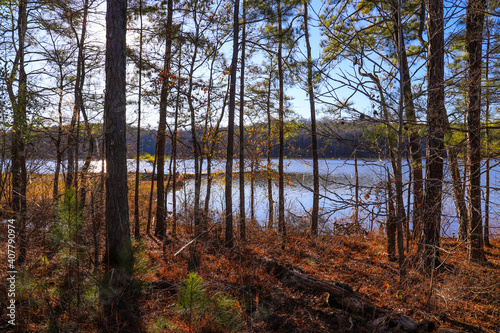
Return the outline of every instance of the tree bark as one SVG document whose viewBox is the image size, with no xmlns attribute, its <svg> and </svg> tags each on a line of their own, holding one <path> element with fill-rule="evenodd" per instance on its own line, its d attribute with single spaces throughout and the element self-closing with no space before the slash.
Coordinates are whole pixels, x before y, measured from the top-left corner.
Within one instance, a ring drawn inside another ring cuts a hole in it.
<svg viewBox="0 0 500 333">
<path fill-rule="evenodd" d="M 422 230 L 419 239 L 419 253 L 424 266 L 431 268 L 439 256 L 440 233 L 442 204 L 443 163 L 444 157 L 444 137 L 446 130 L 447 115 L 444 103 L 444 33 L 443 0 L 427 0 L 428 14 L 428 77 L 427 122 L 428 131 L 427 146 L 427 157 Z"/>
<path fill-rule="evenodd" d="M 173 5 L 172 0 L 168 0 L 167 20 L 166 27 L 164 65 L 161 77 L 162 84 L 160 98 L 160 115 L 158 131 L 157 162 L 157 202 L 155 236 L 162 238 L 165 236 L 166 232 L 165 187 L 164 179 L 165 177 L 165 154 L 166 132 L 166 116 L 168 97 L 170 90 L 170 79 L 172 36 L 172 17 Z"/>
<path fill-rule="evenodd" d="M 138 84 L 139 88 L 138 95 L 137 125 L 136 150 L 136 165 L 135 182 L 134 205 L 134 235 L 136 239 L 140 238 L 139 211 L 139 200 L 140 168 L 140 164 L 141 122 L 142 83 L 142 64 L 143 42 L 143 30 L 142 7 L 142 0 L 139 0 L 139 18 L 140 22 L 139 51 L 139 80 Z"/>
<path fill-rule="evenodd" d="M 106 209 L 105 213 L 106 229 L 106 238 L 105 271 L 103 285 L 101 292 L 101 302 L 103 313 L 102 330 L 106 332 L 141 332 L 140 325 L 137 317 L 136 288 L 133 277 L 133 255 L 131 247 L 128 201 L 127 169 L 126 156 L 127 149 L 126 144 L 126 46 L 127 0 L 109 0 L 107 4 L 106 23 L 106 84 L 104 113 L 105 121 L 105 145 L 107 173 L 106 182 Z"/>
<path fill-rule="evenodd" d="M 19 244 L 19 251 L 18 264 L 22 264 L 25 261 L 26 253 L 25 224 L 27 204 L 26 203 L 26 196 L 27 178 L 25 148 L 26 116 L 27 103 L 28 99 L 27 92 L 27 75 L 25 71 L 25 40 L 27 29 L 27 0 L 21 0 L 19 3 L 17 24 L 18 38 L 18 47 L 14 66 L 7 86 L 11 103 L 13 107 L 13 126 L 11 142 L 11 158 L 12 162 L 11 166 L 12 182 L 12 206 L 15 216 L 17 225 Z M 18 73 L 18 90 L 16 97 L 11 87 L 17 71 Z"/>
<path fill-rule="evenodd" d="M 467 143 L 468 165 L 468 186 L 467 191 L 468 203 L 469 236 L 468 249 L 468 259 L 472 261 L 485 261 L 483 241 L 482 219 L 481 212 L 481 164 L 481 86 L 482 64 L 482 46 L 483 36 L 484 14 L 486 4 L 486 0 L 469 0 L 467 7 L 466 20 L 466 49 L 468 57 L 468 95 L 467 118 Z"/>
<path fill-rule="evenodd" d="M 403 91 L 403 101 L 406 119 L 408 142 L 412 166 L 412 176 L 414 192 L 413 193 L 413 236 L 417 238 L 420 233 L 420 229 L 422 213 L 423 193 L 423 186 L 422 173 L 423 169 L 416 115 L 414 103 L 413 99 L 412 86 L 407 55 L 404 38 L 400 38 L 400 33 L 401 25 L 398 13 L 399 3 L 393 0 L 392 9 L 392 13 L 391 17 L 393 22 L 395 44 L 399 51 L 398 56 L 402 77 L 401 88 Z"/>
<path fill-rule="evenodd" d="M 268 198 L 268 226 L 267 224 L 268 229 L 272 229 L 274 225 L 274 204 L 272 186 L 272 167 L 271 163 L 272 143 L 272 129 L 271 106 L 271 92 L 272 74 L 272 70 L 270 69 L 269 79 L 268 83 L 267 102 L 267 157 L 266 171 L 267 176 Z"/>
<path fill-rule="evenodd" d="M 241 59 L 240 82 L 240 104 L 239 127 L 239 192 L 240 196 L 239 201 L 240 215 L 239 221 L 240 239 L 245 241 L 246 235 L 246 225 L 245 221 L 246 217 L 245 206 L 245 154 L 244 152 L 245 146 L 244 110 L 244 104 L 245 62 L 246 30 L 246 7 L 245 0 L 242 0 L 243 18 L 241 48 Z"/>
<path fill-rule="evenodd" d="M 233 160 L 234 130 L 235 105 L 236 89 L 236 77 L 237 69 L 238 47 L 239 23 L 239 0 L 235 0 L 234 6 L 233 27 L 233 44 L 231 70 L 229 100 L 228 120 L 227 145 L 225 179 L 225 200 L 226 204 L 225 211 L 225 247 L 233 247 L 233 224 L 232 201 Z"/>
<path fill-rule="evenodd" d="M 484 246 L 491 246 L 490 241 L 490 229 L 489 225 L 490 205 L 490 161 L 491 157 L 490 150 L 490 133 L 489 129 L 490 115 L 490 99 L 489 76 L 490 45 L 491 41 L 490 22 L 487 18 L 486 25 L 486 34 L 487 42 L 486 49 L 485 72 L 486 95 L 485 98 L 485 122 L 486 126 L 485 131 L 485 135 L 486 165 L 485 164 L 486 171 L 485 178 L 486 176 L 485 197 L 484 229 Z"/>
<path fill-rule="evenodd" d="M 281 0 L 277 0 L 278 30 L 278 52 L 277 56 L 278 66 L 279 88 L 279 163 L 278 167 L 279 179 L 278 185 L 279 189 L 278 218 L 278 226 L 282 239 L 282 247 L 285 247 L 286 235 L 284 191 L 284 84 L 283 61 L 282 51 L 283 47 L 282 9 L 282 5 Z"/>
<path fill-rule="evenodd" d="M 467 210 L 463 188 L 463 183 L 461 179 L 456 150 L 456 148 L 451 146 L 451 144 L 446 144 L 446 148 L 448 160 L 452 183 L 452 187 L 453 197 L 456 209 L 459 225 L 458 236 L 459 240 L 464 241 L 467 239 L 468 220 L 467 215 Z"/>
<path fill-rule="evenodd" d="M 315 97 L 313 83 L 313 64 L 311 48 L 309 36 L 308 11 L 309 1 L 304 2 L 304 31 L 306 43 L 307 55 L 307 81 L 309 100 L 310 105 L 311 123 L 312 156 L 313 158 L 313 202 L 311 218 L 311 234 L 314 236 L 318 234 L 319 204 L 319 178 L 318 151 L 317 130 L 315 104 Z M 357 214 L 357 206 L 356 208 L 356 216 Z M 357 216 L 355 221 L 357 224 Z"/>
</svg>

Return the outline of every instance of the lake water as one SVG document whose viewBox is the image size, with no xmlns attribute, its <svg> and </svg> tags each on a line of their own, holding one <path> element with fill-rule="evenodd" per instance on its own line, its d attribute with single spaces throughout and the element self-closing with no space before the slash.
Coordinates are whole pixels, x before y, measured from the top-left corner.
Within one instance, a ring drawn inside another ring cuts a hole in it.
<svg viewBox="0 0 500 333">
<path fill-rule="evenodd" d="M 320 211 L 323 231 L 330 231 L 335 227 L 335 223 L 346 223 L 353 214 L 355 198 L 354 186 L 355 182 L 354 160 L 324 159 L 319 162 L 320 172 Z M 378 228 L 379 224 L 385 221 L 387 196 L 385 184 L 388 170 L 392 172 L 389 161 L 359 159 L 358 163 L 359 193 L 360 200 L 359 215 L 365 229 Z M 296 224 L 306 226 L 308 222 L 308 213 L 312 207 L 313 195 L 312 160 L 302 159 L 285 159 L 285 207 L 287 218 Z M 445 180 L 443 204 L 442 234 L 448 236 L 456 235 L 458 228 L 454 204 L 452 199 L 450 182 L 448 175 Z M 493 232 L 497 231 L 500 211 L 500 162 L 495 160 L 490 164 L 494 166 L 490 173 L 491 202 L 490 207 L 490 219 Z M 267 224 L 268 214 L 268 199 L 267 178 L 258 172 L 255 181 L 255 203 L 254 207 L 256 220 L 263 225 Z M 224 210 L 224 188 L 223 173 L 225 169 L 225 162 L 215 160 L 212 167 L 213 174 L 219 172 L 212 186 L 210 207 L 215 216 Z M 185 206 L 192 207 L 194 188 L 194 180 L 188 180 L 183 188 L 177 191 L 178 210 Z M 31 161 L 29 167 L 31 172 L 54 173 L 54 162 Z M 233 180 L 233 213 L 238 215 L 239 199 L 239 188 L 238 175 Z M 194 173 L 193 160 L 179 160 L 178 165 L 178 173 Z M 278 180 L 273 180 L 274 217 L 277 221 L 278 197 Z M 246 217 L 250 217 L 250 179 L 245 184 Z M 408 203 L 407 196 L 409 175 L 406 164 L 403 168 L 405 196 L 405 207 Z M 141 172 L 152 172 L 152 163 L 141 161 L 139 168 Z M 100 172 L 102 168 L 101 161 L 92 161 L 91 172 Z M 135 172 L 135 160 L 127 160 L 129 172 Z M 203 176 L 202 199 L 205 199 L 206 176 Z M 272 159 L 273 169 L 277 171 L 278 159 Z M 171 192 L 168 196 L 168 209 L 171 210 Z M 238 161 L 234 160 L 234 171 L 238 171 Z M 261 168 L 265 169 L 265 161 L 261 161 Z M 483 171 L 482 184 L 485 185 L 485 175 Z M 168 161 L 166 161 L 166 172 L 168 172 Z M 206 164 L 202 170 L 206 172 Z M 250 171 L 248 165 L 245 171 Z M 445 169 L 445 175 L 449 174 Z"/>
</svg>

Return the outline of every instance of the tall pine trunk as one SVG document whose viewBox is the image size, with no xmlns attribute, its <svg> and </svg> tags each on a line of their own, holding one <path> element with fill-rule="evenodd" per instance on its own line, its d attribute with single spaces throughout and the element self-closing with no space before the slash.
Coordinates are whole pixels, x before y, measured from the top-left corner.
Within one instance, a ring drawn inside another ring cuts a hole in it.
<svg viewBox="0 0 500 333">
<path fill-rule="evenodd" d="M 311 123 L 312 156 L 313 158 L 313 204 L 311 218 L 311 234 L 315 236 L 318 232 L 319 206 L 319 176 L 318 153 L 317 130 L 316 118 L 315 101 L 313 82 L 313 65 L 309 35 L 309 26 L 308 21 L 309 17 L 308 13 L 309 1 L 304 2 L 304 31 L 306 43 L 307 55 L 307 81 L 309 100 L 310 105 Z M 356 217 L 356 223 L 358 222 Z"/>
<path fill-rule="evenodd" d="M 131 247 L 128 201 L 127 169 L 126 156 L 126 50 L 127 0 L 109 0 L 107 4 L 106 21 L 106 55 L 105 59 L 106 81 L 104 114 L 105 120 L 105 145 L 107 172 L 106 183 L 106 209 L 105 213 L 106 231 L 106 237 L 105 272 L 100 297 L 103 314 L 101 325 L 104 332 L 141 332 L 140 325 L 137 315 L 138 311 L 136 299 L 138 295 L 133 276 L 133 255 Z"/>
<path fill-rule="evenodd" d="M 135 182 L 134 205 L 134 235 L 136 239 L 140 238 L 139 211 L 139 195 L 140 173 L 140 166 L 141 124 L 142 81 L 142 64 L 143 42 L 143 30 L 142 7 L 142 0 L 139 0 L 139 18 L 140 22 L 139 41 L 139 80 L 138 84 L 139 88 L 138 95 L 137 127 L 136 148 L 136 165 Z"/>
<path fill-rule="evenodd" d="M 236 89 L 236 77 L 237 69 L 238 47 L 239 23 L 239 0 L 235 0 L 234 6 L 233 27 L 233 44 L 231 68 L 229 99 L 228 121 L 227 140 L 226 165 L 225 176 L 225 201 L 226 205 L 225 210 L 225 243 L 226 247 L 233 247 L 233 224 L 232 201 L 233 160 L 234 130 L 235 105 Z"/>
<path fill-rule="evenodd" d="M 274 204 L 272 186 L 272 167 L 271 163 L 272 145 L 272 129 L 271 106 L 271 94 L 272 72 L 270 68 L 269 81 L 268 81 L 267 104 L 266 102 L 267 110 L 267 160 L 266 167 L 268 194 L 268 229 L 272 229 L 274 225 Z"/>
<path fill-rule="evenodd" d="M 18 264 L 24 263 L 26 255 L 26 241 L 25 237 L 26 199 L 27 175 L 26 166 L 25 143 L 27 100 L 27 75 L 25 71 L 25 40 L 27 29 L 27 0 L 23 0 L 19 1 L 17 26 L 18 36 L 18 46 L 15 63 L 7 87 L 11 103 L 13 107 L 13 126 L 11 142 L 11 154 L 12 194 L 12 207 L 16 219 L 19 244 L 19 251 Z M 13 91 L 12 84 L 15 78 L 16 69 L 18 73 L 18 86 L 17 97 Z"/>
<path fill-rule="evenodd" d="M 172 37 L 172 17 L 173 5 L 172 0 L 168 0 L 167 20 L 166 27 L 164 65 L 161 77 L 162 82 L 160 98 L 160 115 L 158 131 L 157 160 L 157 203 L 155 236 L 163 238 L 166 233 L 165 185 L 164 181 L 165 175 L 165 154 L 166 132 L 166 117 L 168 97 L 170 90 L 170 75 L 171 59 Z"/>
<path fill-rule="evenodd" d="M 242 35 L 241 48 L 241 59 L 240 82 L 240 104 L 239 127 L 239 192 L 240 196 L 239 200 L 240 216 L 239 222 L 240 236 L 241 240 L 245 240 L 246 234 L 246 225 L 245 221 L 246 217 L 245 206 L 245 152 L 244 154 L 245 144 L 244 111 L 244 99 L 245 67 L 246 25 L 246 21 L 245 0 L 242 1 L 243 15 Z"/>
<path fill-rule="evenodd" d="M 428 14 L 428 69 L 427 124 L 428 129 L 427 146 L 427 156 L 423 216 L 421 233 L 419 239 L 419 255 L 425 267 L 435 267 L 435 262 L 439 257 L 440 232 L 442 205 L 443 167 L 444 153 L 444 140 L 447 124 L 447 116 L 444 101 L 444 33 L 443 0 L 427 0 Z"/>
<path fill-rule="evenodd" d="M 278 0 L 277 12 L 278 20 L 278 52 L 277 56 L 278 66 L 279 88 L 279 163 L 278 167 L 279 179 L 279 188 L 278 219 L 278 227 L 282 237 L 282 247 L 285 247 L 286 237 L 285 210 L 284 193 L 284 84 L 283 61 L 282 51 L 283 47 L 282 9 L 282 5 L 281 0 Z"/>
<path fill-rule="evenodd" d="M 468 186 L 467 190 L 468 204 L 469 235 L 468 250 L 468 259 L 472 261 L 485 261 L 483 241 L 482 219 L 481 212 L 481 164 L 481 86 L 482 64 L 482 46 L 483 36 L 484 14 L 486 6 L 486 0 L 469 0 L 467 7 L 466 20 L 466 49 L 468 57 L 468 66 L 469 70 L 468 81 L 467 132 L 468 177 Z"/>
</svg>

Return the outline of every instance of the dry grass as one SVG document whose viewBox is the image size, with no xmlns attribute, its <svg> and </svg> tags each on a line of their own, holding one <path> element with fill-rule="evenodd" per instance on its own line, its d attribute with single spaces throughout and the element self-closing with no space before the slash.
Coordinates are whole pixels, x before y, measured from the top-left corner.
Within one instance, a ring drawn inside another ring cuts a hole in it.
<svg viewBox="0 0 500 333">
<path fill-rule="evenodd" d="M 251 260 L 257 257 L 265 257 L 297 267 L 305 273 L 325 281 L 345 283 L 378 306 L 415 318 L 429 320 L 440 326 L 453 327 L 468 331 L 498 332 L 500 325 L 500 238 L 492 239 L 492 248 L 486 248 L 487 263 L 482 265 L 466 262 L 466 246 L 453 239 L 442 239 L 442 255 L 444 265 L 431 276 L 412 264 L 415 251 L 414 245 L 409 250 L 407 276 L 401 280 L 397 263 L 388 261 L 384 236 L 379 234 L 342 236 L 322 235 L 313 240 L 306 234 L 297 230 L 289 232 L 285 250 L 282 249 L 281 237 L 276 233 L 249 222 L 246 243 L 237 243 L 234 250 L 223 248 L 223 226 L 219 225 L 213 228 L 206 237 L 176 256 L 173 254 L 192 239 L 190 219 L 180 216 L 177 238 L 168 237 L 164 253 L 160 240 L 145 235 L 151 182 L 141 181 L 139 210 L 143 249 L 137 253 L 138 265 L 137 277 L 144 282 L 141 311 L 145 327 L 152 332 L 166 330 L 181 332 L 217 331 L 208 317 L 201 320 L 198 326 L 189 325 L 175 308 L 178 288 L 187 275 L 187 261 L 194 251 L 200 256 L 199 274 L 206 282 L 210 293 L 220 292 L 235 298 L 242 309 L 247 330 L 258 332 L 307 332 L 348 331 L 350 315 L 326 305 L 325 295 L 295 288 L 269 274 L 262 265 Z M 58 259 L 61 255 L 54 248 L 49 239 L 49 230 L 54 219 L 54 207 L 52 201 L 52 185 L 50 177 L 40 176 L 29 186 L 29 248 L 27 261 L 20 270 L 19 281 L 32 294 L 18 298 L 20 327 L 25 331 L 47 331 L 50 318 L 55 318 L 60 325 L 66 324 L 68 331 L 95 332 L 97 325 L 97 302 L 61 309 L 60 294 L 65 268 Z M 88 293 L 92 281 L 98 281 L 99 275 L 94 274 L 93 227 L 98 226 L 98 241 L 101 251 L 104 245 L 100 180 L 90 179 L 82 241 L 88 249 L 78 269 L 87 287 L 81 290 Z M 133 212 L 133 191 L 134 177 L 129 178 L 129 208 Z M 1 239 L 0 256 L 6 259 L 5 232 Z M 0 302 L 4 301 L 5 285 L 0 286 Z M 3 260 L 0 277 L 4 282 L 6 268 Z M 4 320 L 5 304 L 1 304 L 0 316 Z"/>
</svg>

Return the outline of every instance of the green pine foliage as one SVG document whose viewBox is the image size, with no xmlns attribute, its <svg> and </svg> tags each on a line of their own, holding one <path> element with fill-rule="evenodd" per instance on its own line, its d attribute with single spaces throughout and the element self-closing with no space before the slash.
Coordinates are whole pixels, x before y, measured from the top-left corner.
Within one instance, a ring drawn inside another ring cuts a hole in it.
<svg viewBox="0 0 500 333">
<path fill-rule="evenodd" d="M 60 203 L 57 212 L 57 218 L 52 228 L 50 238 L 53 243 L 63 255 L 66 260 L 72 261 L 77 260 L 71 250 L 77 243 L 78 234 L 82 229 L 83 224 L 82 211 L 77 203 L 76 192 L 73 188 L 66 190 L 63 196 L 63 199 Z"/>
<path fill-rule="evenodd" d="M 227 332 L 241 332 L 244 328 L 244 322 L 242 316 L 239 302 L 233 298 L 223 293 L 219 293 L 209 296 L 204 281 L 195 273 L 190 273 L 187 279 L 183 281 L 178 295 L 177 308 L 183 318 L 187 320 L 190 326 L 195 326 L 216 327 L 221 330 Z"/>
</svg>

